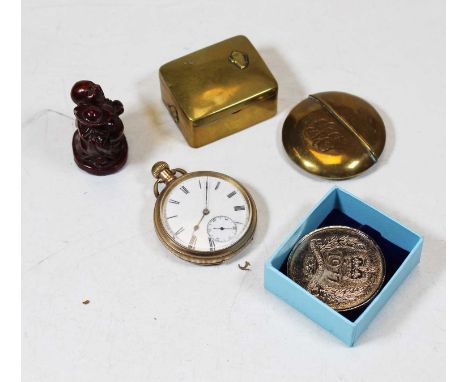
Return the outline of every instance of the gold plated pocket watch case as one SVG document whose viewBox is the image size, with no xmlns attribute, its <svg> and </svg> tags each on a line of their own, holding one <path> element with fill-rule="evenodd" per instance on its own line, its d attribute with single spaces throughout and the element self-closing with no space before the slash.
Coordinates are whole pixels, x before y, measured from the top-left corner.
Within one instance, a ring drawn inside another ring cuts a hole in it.
<svg viewBox="0 0 468 382">
<path fill-rule="evenodd" d="M 154 208 L 154 221 L 156 233 L 164 245 L 174 254 L 182 259 L 196 264 L 205 265 L 220 264 L 237 254 L 251 241 L 256 227 L 257 215 L 254 200 L 247 190 L 236 180 L 224 174 L 211 171 L 200 171 L 189 173 L 181 169 L 171 169 L 166 162 L 157 162 L 152 169 L 152 173 L 156 180 L 154 192 L 157 199 Z M 162 183 L 166 186 L 160 192 L 159 188 Z"/>
<path fill-rule="evenodd" d="M 311 95 L 293 108 L 284 122 L 282 133 L 282 139 L 284 147 L 289 157 L 301 168 L 312 174 L 331 179 L 345 179 L 353 177 L 374 165 L 380 156 L 385 146 L 386 135 L 384 123 L 377 111 L 366 101 L 356 96 L 341 92 L 324 92 Z"/>
</svg>

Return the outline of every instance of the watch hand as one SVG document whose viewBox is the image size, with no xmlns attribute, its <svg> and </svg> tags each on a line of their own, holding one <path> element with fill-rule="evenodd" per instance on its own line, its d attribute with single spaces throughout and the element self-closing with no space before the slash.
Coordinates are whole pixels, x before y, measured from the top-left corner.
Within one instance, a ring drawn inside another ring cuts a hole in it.
<svg viewBox="0 0 468 382">
<path fill-rule="evenodd" d="M 194 231 L 198 230 L 200 224 L 206 215 L 204 213 L 201 218 L 198 222 L 194 227 Z"/>
<path fill-rule="evenodd" d="M 205 184 L 205 209 L 208 210 L 208 179 L 207 177 Z"/>
<path fill-rule="evenodd" d="M 210 213 L 210 211 L 209 210 L 205 208 L 202 213 L 202 216 L 199 221 L 194 227 L 194 231 L 198 230 L 199 228 L 199 226 L 201 222 L 204 218 L 204 217 Z"/>
<path fill-rule="evenodd" d="M 197 239 L 197 235 L 196 237 L 195 232 L 199 229 L 199 225 L 205 216 L 205 214 L 204 212 L 201 218 L 198 222 L 194 227 L 193 229 L 191 238 L 188 246 L 193 249 L 195 246 Z"/>
</svg>

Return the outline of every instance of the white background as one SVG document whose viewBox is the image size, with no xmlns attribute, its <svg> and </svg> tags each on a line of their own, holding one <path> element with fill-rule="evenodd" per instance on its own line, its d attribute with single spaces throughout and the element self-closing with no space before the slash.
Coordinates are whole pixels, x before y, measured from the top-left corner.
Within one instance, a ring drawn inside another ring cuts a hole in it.
<svg viewBox="0 0 468 382">
<path fill-rule="evenodd" d="M 200 3 L 90 1 L 69 2 L 28 0 L 23 2 L 22 132 L 23 308 L 23 376 L 25 381 L 286 380 L 345 381 L 442 380 L 445 373 L 445 40 L 444 3 L 431 1 L 225 2 L 216 1 Z M 366 174 L 338 184 L 394 217 L 426 237 L 421 262 L 355 345 L 350 349 L 263 288 L 263 264 L 301 217 L 335 182 L 321 180 L 296 169 L 283 152 L 280 138 L 282 124 L 289 110 L 308 94 L 328 90 L 345 90 L 365 98 L 377 108 L 386 122 L 388 142 L 379 163 Z M 157 70 L 164 62 L 237 34 L 245 34 L 258 49 L 280 84 L 278 116 L 199 150 L 189 148 L 160 102 Z M 168 253 L 155 237 L 152 219 L 153 201 L 151 167 L 158 159 L 188 170 L 212 170 L 226 173 L 246 184 L 256 200 L 259 214 L 258 234 L 243 256 L 221 266 L 204 268 L 180 261 Z M 127 166 L 115 175 L 100 178 L 81 172 L 72 161 L 71 140 L 74 128 L 70 87 L 78 79 L 89 79 L 101 84 L 107 97 L 123 101 L 126 110 L 123 115 L 130 151 Z M 251 272 L 240 271 L 236 265 L 247 260 L 253 264 Z"/>
</svg>

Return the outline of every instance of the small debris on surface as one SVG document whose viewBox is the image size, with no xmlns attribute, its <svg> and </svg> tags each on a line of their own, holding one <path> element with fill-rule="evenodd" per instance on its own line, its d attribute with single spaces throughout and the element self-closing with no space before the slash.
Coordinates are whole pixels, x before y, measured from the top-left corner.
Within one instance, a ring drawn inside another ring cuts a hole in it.
<svg viewBox="0 0 468 382">
<path fill-rule="evenodd" d="M 86 300 L 82 301 L 82 304 L 86 305 L 90 303 L 90 300 Z"/>
<path fill-rule="evenodd" d="M 249 267 L 251 266 L 250 262 L 246 261 L 245 262 L 245 263 L 242 267 L 239 263 L 238 265 L 239 269 L 244 270 L 252 270 Z"/>
</svg>

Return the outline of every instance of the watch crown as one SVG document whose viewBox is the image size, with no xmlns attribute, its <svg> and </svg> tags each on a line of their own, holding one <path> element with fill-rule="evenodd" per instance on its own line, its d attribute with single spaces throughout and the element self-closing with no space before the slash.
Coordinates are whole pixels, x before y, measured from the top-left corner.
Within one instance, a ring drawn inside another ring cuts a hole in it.
<svg viewBox="0 0 468 382">
<path fill-rule="evenodd" d="M 157 161 L 153 166 L 151 170 L 152 175 L 156 178 L 158 178 L 160 173 L 165 170 L 169 170 L 169 166 L 166 162 L 162 161 Z"/>
</svg>

